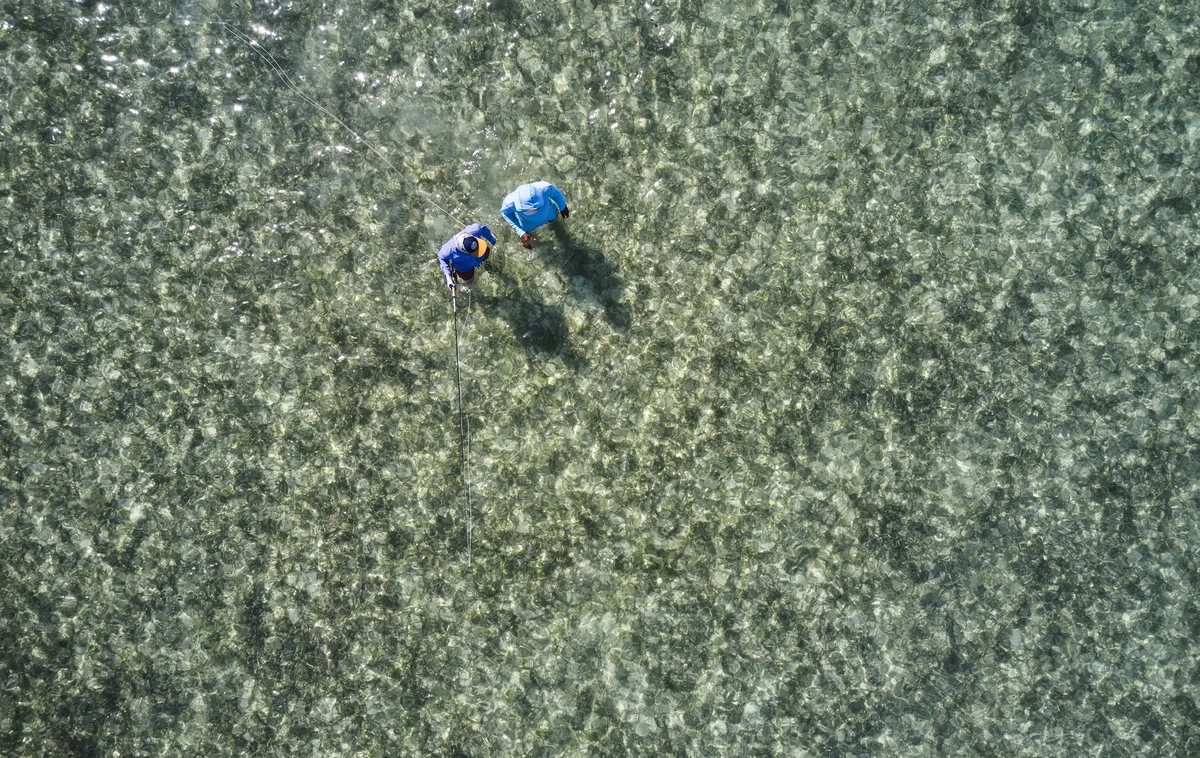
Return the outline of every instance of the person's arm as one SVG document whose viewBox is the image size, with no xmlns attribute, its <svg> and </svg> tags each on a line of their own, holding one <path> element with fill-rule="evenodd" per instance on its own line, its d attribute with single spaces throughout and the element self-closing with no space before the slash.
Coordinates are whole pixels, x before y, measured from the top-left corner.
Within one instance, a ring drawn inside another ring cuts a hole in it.
<svg viewBox="0 0 1200 758">
<path fill-rule="evenodd" d="M 555 205 L 564 217 L 569 217 L 569 212 L 565 195 L 556 186 L 551 184 L 546 190 L 547 196 Z"/>
<path fill-rule="evenodd" d="M 494 245 L 497 241 L 497 239 L 487 226 L 476 223 L 465 228 L 464 232 L 469 235 L 486 240 L 490 245 Z"/>
<path fill-rule="evenodd" d="M 501 212 L 502 217 L 507 221 L 519 237 L 526 233 L 520 226 L 518 213 L 516 210 L 515 203 L 508 203 L 502 207 Z"/>
<path fill-rule="evenodd" d="M 438 260 L 446 281 L 448 288 L 454 289 L 454 277 L 452 269 L 447 258 L 442 257 L 441 251 L 439 253 Z"/>
</svg>

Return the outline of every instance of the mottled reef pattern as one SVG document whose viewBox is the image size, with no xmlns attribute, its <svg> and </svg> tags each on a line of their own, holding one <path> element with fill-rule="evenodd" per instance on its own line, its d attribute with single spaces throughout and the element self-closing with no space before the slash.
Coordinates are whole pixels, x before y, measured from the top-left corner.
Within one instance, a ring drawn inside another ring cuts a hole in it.
<svg viewBox="0 0 1200 758">
<path fill-rule="evenodd" d="M 1180 756 L 1200 754 L 1200 273 L 1197 219 L 1200 124 L 1200 16 L 1189 2 L 588 2 L 135 2 L 0 0 L 0 754 L 7 756 Z M 474 514 L 473 563 L 467 566 L 451 307 L 434 258 L 439 245 L 460 227 L 450 216 L 495 228 L 500 243 L 458 319 Z M 563 187 L 573 212 L 523 250 L 497 213 L 504 194 L 535 178 Z M 334 120 L 333 113 L 388 159 L 391 168 Z"/>
</svg>

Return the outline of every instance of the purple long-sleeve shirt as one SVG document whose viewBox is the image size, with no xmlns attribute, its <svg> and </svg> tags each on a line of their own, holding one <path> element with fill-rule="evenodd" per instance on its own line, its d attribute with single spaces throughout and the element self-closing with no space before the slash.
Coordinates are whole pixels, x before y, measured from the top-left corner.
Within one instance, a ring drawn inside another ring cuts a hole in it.
<svg viewBox="0 0 1200 758">
<path fill-rule="evenodd" d="M 464 272 L 474 269 L 483 263 L 491 253 L 491 246 L 495 244 L 497 240 L 488 227 L 478 224 L 470 224 L 444 244 L 439 251 L 438 257 L 440 266 L 447 280 L 451 281 L 453 271 Z M 484 256 L 478 257 L 466 251 L 462 245 L 464 239 L 469 236 L 483 239 L 488 242 L 489 249 Z"/>
</svg>

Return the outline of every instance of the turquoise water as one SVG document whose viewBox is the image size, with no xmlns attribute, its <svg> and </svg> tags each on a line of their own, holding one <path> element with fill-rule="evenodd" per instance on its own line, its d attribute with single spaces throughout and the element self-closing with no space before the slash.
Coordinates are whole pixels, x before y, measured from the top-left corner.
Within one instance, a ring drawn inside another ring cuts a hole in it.
<svg viewBox="0 0 1200 758">
<path fill-rule="evenodd" d="M 1200 753 L 1200 587 L 1197 150 L 1200 133 L 1200 15 L 1186 5 L 971 3 L 521 3 L 120 3 L 0 2 L 0 451 L 0 749 L 9 756 L 1186 755 Z M 438 245 L 459 227 L 435 203 L 460 219 L 491 224 L 500 250 L 460 311 L 461 367 L 471 429 L 472 561 L 468 566 L 451 309 L 434 260 Z M 563 187 L 573 212 L 524 251 L 497 215 L 500 199 L 519 183 L 541 178 Z M 235 30 L 260 42 L 301 90 L 360 133 L 394 168 L 286 86 Z"/>
</svg>

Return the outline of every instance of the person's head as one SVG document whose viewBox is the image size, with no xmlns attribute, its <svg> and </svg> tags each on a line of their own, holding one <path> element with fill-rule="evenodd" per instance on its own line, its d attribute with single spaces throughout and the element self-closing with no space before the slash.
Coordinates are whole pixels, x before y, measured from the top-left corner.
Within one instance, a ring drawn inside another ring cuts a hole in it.
<svg viewBox="0 0 1200 758">
<path fill-rule="evenodd" d="M 467 235 L 463 241 L 462 246 L 465 251 L 476 257 L 482 257 L 487 254 L 488 242 L 484 239 Z"/>
<path fill-rule="evenodd" d="M 516 208 L 518 211 L 527 215 L 532 215 L 538 212 L 541 208 L 542 204 L 533 187 L 530 183 L 519 187 L 517 191 Z"/>
</svg>

